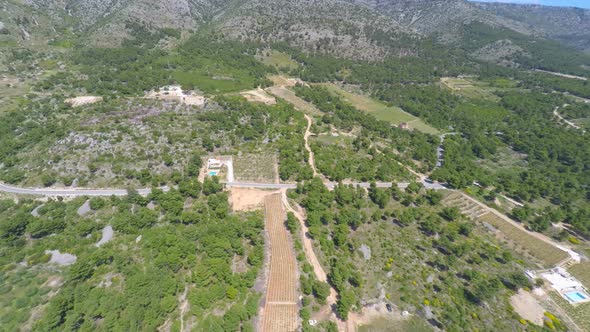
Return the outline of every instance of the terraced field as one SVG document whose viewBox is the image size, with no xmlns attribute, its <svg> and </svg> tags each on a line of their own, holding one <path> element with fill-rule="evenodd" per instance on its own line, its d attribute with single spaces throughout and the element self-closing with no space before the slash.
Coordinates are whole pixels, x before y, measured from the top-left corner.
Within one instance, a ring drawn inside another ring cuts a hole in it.
<svg viewBox="0 0 590 332">
<path fill-rule="evenodd" d="M 548 268 L 553 267 L 568 258 L 569 256 L 566 252 L 538 239 L 527 232 L 505 221 L 494 214 L 490 213 L 487 213 L 479 219 L 479 221 L 488 223 L 500 231 L 505 239 L 512 243 L 516 250 L 520 251 L 533 257 L 537 260 L 541 262 L 544 267 Z"/>
<path fill-rule="evenodd" d="M 296 259 L 289 235 L 284 223 L 286 216 L 283 208 L 280 194 L 274 194 L 265 198 L 265 218 L 266 228 L 270 242 L 270 262 L 265 303 L 262 313 L 262 332 L 289 331 L 297 331 L 299 326 L 298 315 L 299 309 L 297 283 L 298 281 Z"/>
<path fill-rule="evenodd" d="M 444 199 L 444 204 L 452 207 L 456 207 L 460 210 L 462 214 L 469 217 L 474 220 L 478 218 L 483 216 L 485 214 L 489 212 L 484 208 L 471 201 L 467 200 L 461 195 L 455 192 L 453 192 Z"/>
<path fill-rule="evenodd" d="M 546 242 L 539 239 L 528 232 L 514 225 L 474 202 L 467 199 L 458 193 L 454 192 L 447 196 L 443 201 L 446 206 L 457 207 L 465 215 L 475 221 L 483 223 L 486 227 L 495 232 L 497 236 L 505 241 L 516 250 L 530 257 L 541 264 L 545 268 L 553 267 L 562 262 L 570 256 L 567 253 Z"/>
</svg>

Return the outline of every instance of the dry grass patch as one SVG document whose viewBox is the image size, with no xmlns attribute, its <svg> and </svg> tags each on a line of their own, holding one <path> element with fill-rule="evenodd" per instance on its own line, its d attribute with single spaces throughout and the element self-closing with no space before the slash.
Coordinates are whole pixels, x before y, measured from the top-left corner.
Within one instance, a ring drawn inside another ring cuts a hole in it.
<svg viewBox="0 0 590 332">
<path fill-rule="evenodd" d="M 590 287 L 590 262 L 586 261 L 583 262 L 578 264 L 576 264 L 568 268 L 568 272 L 571 274 L 584 284 L 584 286 L 589 287 Z"/>
<path fill-rule="evenodd" d="M 513 295 L 510 299 L 510 303 L 514 309 L 517 314 L 521 317 L 537 325 L 543 325 L 543 321 L 545 310 L 533 296 L 533 295 L 526 291 L 520 289 L 517 294 Z"/>
<path fill-rule="evenodd" d="M 102 97 L 98 96 L 81 96 L 67 99 L 63 102 L 70 105 L 73 107 L 78 107 L 83 105 L 96 103 L 102 101 L 103 99 Z"/>
<path fill-rule="evenodd" d="M 261 209 L 264 205 L 264 201 L 266 197 L 277 192 L 273 191 L 259 189 L 245 188 L 231 188 L 229 196 L 229 202 L 231 206 L 233 211 L 249 211 Z"/>
<path fill-rule="evenodd" d="M 272 105 L 276 104 L 276 99 L 272 96 L 267 93 L 263 90 L 263 89 L 259 88 L 258 89 L 247 91 L 241 92 L 240 95 L 241 95 L 251 102 L 259 102 L 263 103 L 267 105 Z"/>
</svg>

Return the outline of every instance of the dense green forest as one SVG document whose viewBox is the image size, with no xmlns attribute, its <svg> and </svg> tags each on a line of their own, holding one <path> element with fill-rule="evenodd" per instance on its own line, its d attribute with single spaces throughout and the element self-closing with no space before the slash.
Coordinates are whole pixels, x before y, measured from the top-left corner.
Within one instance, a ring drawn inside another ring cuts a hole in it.
<svg viewBox="0 0 590 332">
<path fill-rule="evenodd" d="M 70 202 L 52 201 L 42 204 L 36 217 L 30 211 L 41 204 L 26 199 L 16 204 L 9 200 L 1 201 L 2 224 L 0 232 L 3 280 L 20 280 L 29 273 L 33 273 L 29 281 L 45 277 L 63 282 L 58 294 L 41 281 L 29 285 L 8 283 L 1 284 L 3 297 L 1 307 L 3 328 L 16 327 L 28 319 L 28 311 L 40 304 L 48 304 L 40 321 L 34 324 L 34 330 L 93 330 L 153 330 L 165 323 L 167 319 L 178 315 L 179 296 L 184 293 L 191 305 L 190 314 L 200 317 L 197 329 L 202 331 L 251 329 L 251 317 L 257 313 L 258 295 L 251 290 L 263 261 L 262 216 L 258 213 L 236 214 L 230 212 L 227 196 L 213 180 L 208 180 L 202 185 L 194 180 L 184 179 L 179 191 L 173 190 L 166 193 L 156 190 L 147 198 L 131 193 L 127 198 L 91 198 L 90 203 L 91 213 L 80 217 L 75 212 L 84 201 L 83 197 Z M 49 259 L 47 248 L 77 255 L 77 260 L 71 267 L 48 270 L 42 267 Z M 98 248 L 93 245 L 105 225 L 112 225 L 115 235 L 112 241 Z M 232 272 L 232 261 L 243 260 L 244 268 L 240 273 Z M 32 295 L 21 298 L 22 286 Z M 222 315 L 209 316 L 213 310 L 224 311 Z M 28 268 L 14 263 L 26 261 Z"/>
<path fill-rule="evenodd" d="M 171 84 L 179 84 L 186 90 L 197 89 L 209 94 L 232 92 L 270 84 L 265 75 L 275 70 L 255 60 L 256 49 L 255 45 L 213 39 L 210 37 L 194 36 L 176 49 L 168 51 L 157 48 L 148 48 L 143 45 L 124 45 L 119 48 L 83 48 L 73 53 L 70 60 L 76 71 L 60 72 L 39 84 L 39 90 L 82 88 L 87 92 L 107 96 L 141 95 L 147 91 Z"/>
</svg>

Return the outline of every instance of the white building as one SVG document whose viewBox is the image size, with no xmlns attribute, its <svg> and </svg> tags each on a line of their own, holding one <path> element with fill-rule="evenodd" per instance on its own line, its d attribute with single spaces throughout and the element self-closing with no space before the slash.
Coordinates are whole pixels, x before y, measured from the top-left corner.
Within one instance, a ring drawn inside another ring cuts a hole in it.
<svg viewBox="0 0 590 332">
<path fill-rule="evenodd" d="M 546 272 L 540 273 L 541 277 L 550 283 L 550 286 L 555 290 L 565 299 L 572 304 L 576 304 L 590 302 L 590 295 L 584 285 L 564 269 L 560 267 L 557 267 Z"/>
</svg>

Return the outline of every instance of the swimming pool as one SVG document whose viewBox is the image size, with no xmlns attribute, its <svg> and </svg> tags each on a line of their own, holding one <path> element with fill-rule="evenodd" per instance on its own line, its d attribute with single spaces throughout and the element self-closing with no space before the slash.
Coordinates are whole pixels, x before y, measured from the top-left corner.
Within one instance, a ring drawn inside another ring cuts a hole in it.
<svg viewBox="0 0 590 332">
<path fill-rule="evenodd" d="M 579 292 L 570 292 L 565 294 L 565 296 L 573 303 L 575 303 L 586 300 L 587 298 L 585 295 Z"/>
<path fill-rule="evenodd" d="M 211 171 L 207 174 L 210 176 L 215 176 L 219 173 L 216 171 Z"/>
</svg>

